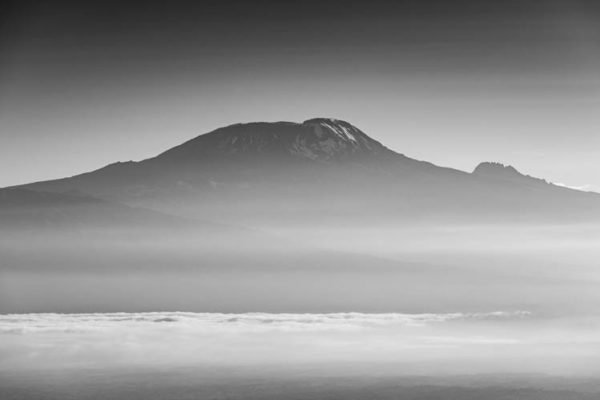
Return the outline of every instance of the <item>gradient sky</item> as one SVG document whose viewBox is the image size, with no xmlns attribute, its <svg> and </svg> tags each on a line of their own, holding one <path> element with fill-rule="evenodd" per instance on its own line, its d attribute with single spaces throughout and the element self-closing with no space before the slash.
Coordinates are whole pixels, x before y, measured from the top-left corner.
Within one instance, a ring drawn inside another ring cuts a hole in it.
<svg viewBox="0 0 600 400">
<path fill-rule="evenodd" d="M 347 120 L 389 147 L 408 156 L 469 171 L 480 161 L 498 161 L 514 165 L 520 171 L 555 182 L 600 191 L 600 5 L 594 1 L 328 1 L 314 2 L 254 1 L 148 2 L 125 5 L 120 2 L 15 1 L 0 13 L 0 186 L 66 176 L 100 167 L 110 162 L 143 159 L 217 127 L 239 122 L 288 120 L 299 121 L 322 115 Z"/>
</svg>

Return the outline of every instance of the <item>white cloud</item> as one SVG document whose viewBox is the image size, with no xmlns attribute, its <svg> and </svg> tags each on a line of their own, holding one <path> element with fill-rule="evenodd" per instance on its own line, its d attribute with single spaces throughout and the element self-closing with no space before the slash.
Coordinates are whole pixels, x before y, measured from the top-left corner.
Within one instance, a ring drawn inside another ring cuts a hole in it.
<svg viewBox="0 0 600 400">
<path fill-rule="evenodd" d="M 422 326 L 456 320 L 482 320 L 504 318 L 525 317 L 530 314 L 526 311 L 517 311 L 513 312 L 497 311 L 486 313 L 431 313 L 415 314 L 393 313 L 307 313 L 303 314 L 281 313 L 245 313 L 239 314 L 175 312 L 66 314 L 43 313 L 39 314 L 24 314 L 0 315 L 0 333 L 4 333 L 69 332 L 100 331 L 120 328 L 125 329 L 145 328 L 159 324 L 184 331 L 197 332 L 216 332 L 227 331 L 231 332 L 260 331 L 313 331 L 370 329 L 389 326 Z"/>
<path fill-rule="evenodd" d="M 507 368 L 512 372 L 516 359 L 525 362 L 536 361 L 528 366 L 535 372 L 549 366 L 573 365 L 566 357 L 576 357 L 598 347 L 597 330 L 591 328 L 580 333 L 580 325 L 570 321 L 541 321 L 526 311 L 498 311 L 486 313 L 426 313 L 422 314 L 382 313 L 279 314 L 259 313 L 236 314 L 173 312 L 129 313 L 0 315 L 0 373 L 5 370 L 80 368 L 113 368 L 121 366 L 163 366 L 167 367 L 196 366 L 326 365 L 331 362 L 351 366 L 363 363 L 401 363 L 405 366 L 426 364 L 432 369 L 439 362 L 449 362 L 454 366 L 463 365 L 465 371 L 480 371 L 482 362 L 493 370 Z"/>
</svg>

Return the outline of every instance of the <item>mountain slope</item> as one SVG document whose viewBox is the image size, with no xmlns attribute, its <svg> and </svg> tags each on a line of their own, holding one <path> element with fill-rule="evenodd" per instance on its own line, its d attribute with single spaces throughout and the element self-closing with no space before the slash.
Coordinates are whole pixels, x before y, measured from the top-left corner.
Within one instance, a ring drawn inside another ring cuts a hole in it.
<svg viewBox="0 0 600 400">
<path fill-rule="evenodd" d="M 19 188 L 0 189 L 0 231 L 20 229 L 46 229 L 53 231 L 68 229 L 82 230 L 110 228 L 133 229 L 164 228 L 190 228 L 198 224 L 176 217 L 145 209 L 132 207 L 88 196 L 42 192 Z"/>
<path fill-rule="evenodd" d="M 115 163 L 95 171 L 68 178 L 25 185 L 27 189 L 54 192 L 76 192 L 177 214 L 229 222 L 258 223 L 269 221 L 309 223 L 330 220 L 369 220 L 374 218 L 401 221 L 420 219 L 502 220 L 507 217 L 549 220 L 594 218 L 600 214 L 600 196 L 566 189 L 520 174 L 513 168 L 484 162 L 471 174 L 412 159 L 389 149 L 349 123 L 335 119 L 317 118 L 298 123 L 287 122 L 235 124 L 204 134 L 149 159 L 138 162 Z"/>
</svg>

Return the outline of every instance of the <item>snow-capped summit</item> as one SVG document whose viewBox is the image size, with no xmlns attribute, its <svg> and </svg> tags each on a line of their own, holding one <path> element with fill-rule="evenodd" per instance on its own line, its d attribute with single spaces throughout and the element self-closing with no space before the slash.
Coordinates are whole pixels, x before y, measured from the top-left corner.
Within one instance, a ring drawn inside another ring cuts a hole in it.
<svg viewBox="0 0 600 400">
<path fill-rule="evenodd" d="M 171 159 L 173 158 L 182 159 L 214 157 L 220 155 L 249 157 L 254 155 L 263 158 L 273 157 L 292 156 L 296 159 L 306 159 L 320 161 L 328 161 L 351 158 L 355 156 L 372 156 L 392 152 L 385 147 L 348 122 L 330 118 L 314 118 L 301 123 L 283 122 L 276 122 L 272 123 L 260 122 L 231 125 L 197 137 L 160 155 L 159 158 Z"/>
</svg>

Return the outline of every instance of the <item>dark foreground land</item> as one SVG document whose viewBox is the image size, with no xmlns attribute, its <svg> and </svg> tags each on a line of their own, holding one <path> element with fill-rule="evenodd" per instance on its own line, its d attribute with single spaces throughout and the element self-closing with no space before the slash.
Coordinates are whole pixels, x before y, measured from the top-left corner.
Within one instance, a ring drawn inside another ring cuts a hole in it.
<svg viewBox="0 0 600 400">
<path fill-rule="evenodd" d="M 474 375 L 426 377 L 420 376 L 394 376 L 388 373 L 380 375 L 355 370 L 346 374 L 324 373 L 322 368 L 292 371 L 279 368 L 256 371 L 233 369 L 188 369 L 166 370 L 141 368 L 137 369 L 128 368 L 114 371 L 77 369 L 48 372 L 43 371 L 12 373 L 3 372 L 0 388 L 0 398 L 4 400 L 31 399 L 132 399 L 258 399 L 383 399 L 426 400 L 597 400 L 600 396 L 600 380 L 593 378 L 562 378 L 542 375 L 536 376 L 512 375 L 508 376 Z"/>
</svg>

